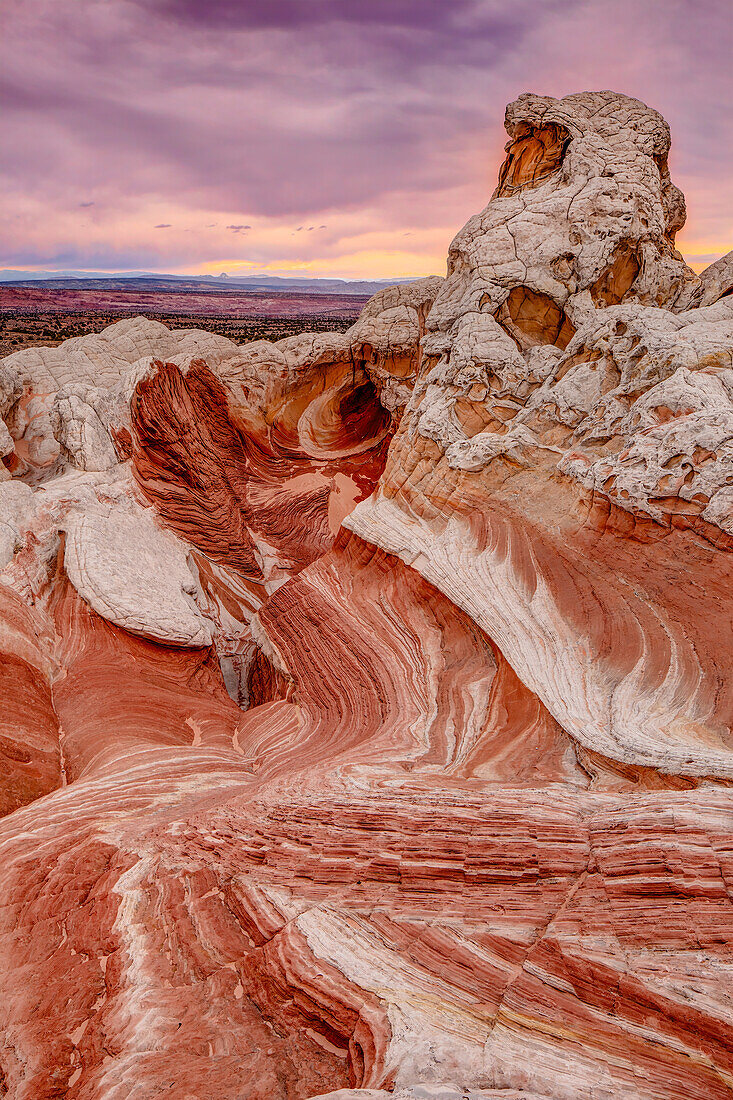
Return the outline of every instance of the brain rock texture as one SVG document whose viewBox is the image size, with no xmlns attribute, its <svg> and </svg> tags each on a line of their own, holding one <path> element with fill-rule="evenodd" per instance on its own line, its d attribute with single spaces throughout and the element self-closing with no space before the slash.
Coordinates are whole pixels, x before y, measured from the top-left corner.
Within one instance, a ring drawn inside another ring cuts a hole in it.
<svg viewBox="0 0 733 1100">
<path fill-rule="evenodd" d="M 350 330 L 243 344 L 138 318 L 58 346 L 17 352 L 0 363 L 0 779 L 0 1094 L 15 1100 L 305 1100 L 312 1097 L 459 1100 L 721 1100 L 733 1093 L 733 263 L 728 256 L 698 277 L 674 247 L 686 207 L 668 171 L 669 127 L 639 101 L 605 91 L 554 99 L 524 94 L 506 110 L 507 152 L 491 202 L 455 236 L 446 275 L 380 291 Z"/>
</svg>

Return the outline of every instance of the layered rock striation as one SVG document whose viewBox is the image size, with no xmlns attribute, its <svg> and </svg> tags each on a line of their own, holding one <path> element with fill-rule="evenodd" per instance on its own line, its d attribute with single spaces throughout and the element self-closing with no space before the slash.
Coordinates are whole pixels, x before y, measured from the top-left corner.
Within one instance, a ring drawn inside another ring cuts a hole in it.
<svg viewBox="0 0 733 1100">
<path fill-rule="evenodd" d="M 507 108 L 508 151 L 490 204 L 461 230 L 450 247 L 447 275 L 379 292 L 350 330 L 244 344 L 139 318 L 54 347 L 16 353 L 0 363 L 0 676 L 2 684 L 0 819 L 0 1093 L 18 1100 L 223 1100 L 396 1099 L 715 1100 L 733 1095 L 733 311 L 729 257 L 696 276 L 673 245 L 686 211 L 668 171 L 669 128 L 641 102 L 603 91 L 553 99 L 525 94 Z"/>
</svg>

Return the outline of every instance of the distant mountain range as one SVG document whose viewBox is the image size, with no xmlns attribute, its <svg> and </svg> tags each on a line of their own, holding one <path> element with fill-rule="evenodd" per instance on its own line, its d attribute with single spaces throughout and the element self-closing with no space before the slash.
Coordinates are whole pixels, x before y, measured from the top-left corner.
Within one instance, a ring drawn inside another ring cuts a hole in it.
<svg viewBox="0 0 733 1100">
<path fill-rule="evenodd" d="M 238 277 L 225 275 L 183 276 L 145 272 L 95 273 L 80 271 L 43 271 L 33 272 L 5 269 L 0 271 L 0 283 L 9 286 L 27 287 L 31 286 L 55 289 L 121 290 L 130 289 L 162 292 L 169 290 L 179 292 L 188 290 L 202 292 L 208 289 L 220 293 L 230 290 L 245 291 L 287 292 L 368 296 L 387 286 L 413 281 L 407 278 L 387 280 L 351 280 L 316 278 L 287 278 L 263 275 Z"/>
</svg>

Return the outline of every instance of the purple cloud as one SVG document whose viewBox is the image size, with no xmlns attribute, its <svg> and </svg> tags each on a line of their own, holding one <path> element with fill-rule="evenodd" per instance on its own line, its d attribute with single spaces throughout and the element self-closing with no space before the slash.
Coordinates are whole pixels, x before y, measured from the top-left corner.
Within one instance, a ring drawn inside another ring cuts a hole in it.
<svg viewBox="0 0 733 1100">
<path fill-rule="evenodd" d="M 236 0 L 154 0 L 134 0 L 147 12 L 153 10 L 167 21 L 199 30 L 248 31 L 263 29 L 305 32 L 337 25 L 352 25 L 359 28 L 402 29 L 412 32 L 427 25 L 434 30 L 444 30 L 456 25 L 472 13 L 480 14 L 482 5 L 474 0 L 409 0 L 310 0 L 306 3 L 301 0 Z M 493 18 L 502 19 L 497 11 Z"/>
<path fill-rule="evenodd" d="M 689 225 L 682 238 L 698 241 L 700 255 L 724 248 L 730 229 L 733 134 L 730 110 L 731 21 L 725 0 L 615 0 L 451 0 L 105 0 L 36 0 L 7 5 L 0 48 L 2 178 L 7 218 L 0 234 L 0 264 L 14 266 L 32 252 L 44 266 L 59 254 L 118 255 L 136 267 L 211 262 L 226 256 L 217 225 L 235 235 L 248 229 L 226 224 L 240 213 L 257 226 L 247 244 L 268 224 L 297 225 L 299 258 L 338 256 L 345 222 L 352 237 L 380 227 L 397 241 L 407 231 L 416 256 L 427 252 L 426 235 L 440 231 L 444 255 L 452 232 L 489 199 L 502 155 L 504 104 L 526 89 L 557 96 L 585 88 L 614 87 L 658 107 L 673 130 L 672 174 L 688 198 Z M 119 226 L 135 219 L 150 227 L 156 207 L 175 211 L 176 223 L 207 227 L 188 234 L 185 249 L 175 230 L 129 245 Z M 94 225 L 65 224 L 62 212 L 89 205 L 88 193 L 97 194 Z M 42 218 L 49 235 L 33 244 L 28 226 Z"/>
</svg>

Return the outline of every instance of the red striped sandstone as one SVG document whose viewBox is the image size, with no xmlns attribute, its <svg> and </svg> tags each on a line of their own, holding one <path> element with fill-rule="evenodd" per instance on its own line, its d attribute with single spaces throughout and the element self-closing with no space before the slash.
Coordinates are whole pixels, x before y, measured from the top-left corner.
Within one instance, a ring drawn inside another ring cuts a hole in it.
<svg viewBox="0 0 733 1100">
<path fill-rule="evenodd" d="M 730 438 L 733 434 L 733 312 L 724 263 L 697 278 L 673 247 L 685 204 L 668 177 L 666 123 L 642 104 L 605 92 L 553 100 L 524 95 L 506 112 L 510 141 L 494 199 L 453 241 L 447 276 L 380 292 L 349 331 L 243 345 L 138 319 L 55 348 L 15 354 L 0 364 L 6 479 L 0 487 L 0 677 L 3 683 L 0 950 L 0 1092 L 16 1100 L 305 1100 L 426 1100 L 720 1100 L 733 1094 L 733 803 Z"/>
</svg>

